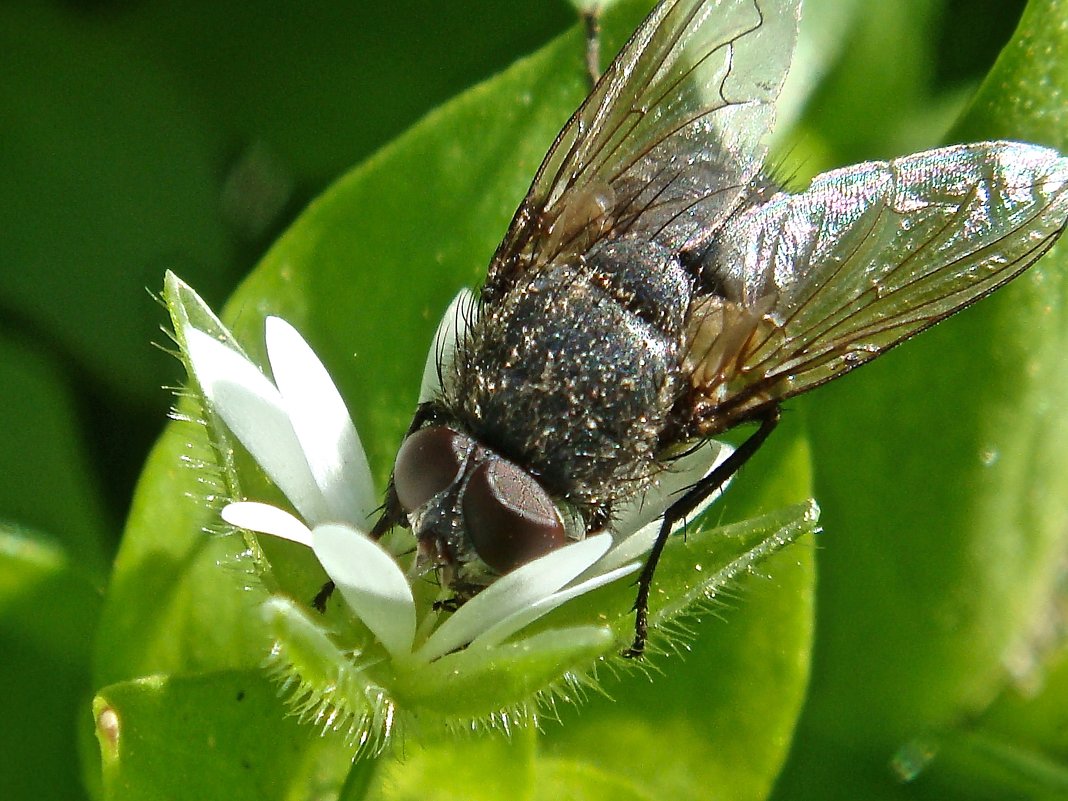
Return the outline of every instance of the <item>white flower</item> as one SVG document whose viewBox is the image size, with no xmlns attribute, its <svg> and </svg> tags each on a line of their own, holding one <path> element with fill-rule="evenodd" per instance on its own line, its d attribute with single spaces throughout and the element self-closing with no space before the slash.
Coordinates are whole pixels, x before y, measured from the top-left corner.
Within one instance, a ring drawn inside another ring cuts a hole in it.
<svg viewBox="0 0 1068 801">
<path fill-rule="evenodd" d="M 266 347 L 273 381 L 248 359 L 218 321 L 190 290 L 170 275 L 170 294 L 183 293 L 182 303 L 201 304 L 194 316 L 184 311 L 176 317 L 177 334 L 193 376 L 209 406 L 291 502 L 299 517 L 275 506 L 251 500 L 228 503 L 220 514 L 231 525 L 297 542 L 311 549 L 351 610 L 375 636 L 398 667 L 425 664 L 465 647 L 472 653 L 495 647 L 566 601 L 638 571 L 657 534 L 658 521 L 676 493 L 691 485 L 729 454 L 729 447 L 709 442 L 674 463 L 647 493 L 621 508 L 611 529 L 558 549 L 503 576 L 447 617 L 433 610 L 417 608 L 410 579 L 396 557 L 366 534 L 378 499 L 360 440 L 342 399 L 323 365 L 293 327 L 278 317 L 267 317 L 265 328 Z M 464 291 L 454 300 L 442 321 L 424 372 L 421 400 L 432 397 L 438 387 L 438 365 L 452 360 L 456 344 L 475 310 L 472 294 Z"/>
</svg>

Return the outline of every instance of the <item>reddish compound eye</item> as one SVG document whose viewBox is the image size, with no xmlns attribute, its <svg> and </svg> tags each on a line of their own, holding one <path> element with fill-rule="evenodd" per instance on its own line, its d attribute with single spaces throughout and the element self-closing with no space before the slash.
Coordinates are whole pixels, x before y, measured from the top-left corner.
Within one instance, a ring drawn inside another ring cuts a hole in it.
<svg viewBox="0 0 1068 801">
<path fill-rule="evenodd" d="M 456 480 L 463 466 L 471 442 L 469 438 L 449 428 L 437 426 L 422 429 L 413 433 L 403 442 L 396 459 L 394 470 L 394 485 L 398 499 L 406 512 L 413 512 Z"/>
<path fill-rule="evenodd" d="M 465 527 L 471 543 L 481 559 L 494 571 L 504 574 L 566 543 L 566 532 L 558 512 L 546 492 L 529 473 L 502 459 L 493 459 L 482 464 L 474 470 L 464 492 L 463 507 Z"/>
</svg>

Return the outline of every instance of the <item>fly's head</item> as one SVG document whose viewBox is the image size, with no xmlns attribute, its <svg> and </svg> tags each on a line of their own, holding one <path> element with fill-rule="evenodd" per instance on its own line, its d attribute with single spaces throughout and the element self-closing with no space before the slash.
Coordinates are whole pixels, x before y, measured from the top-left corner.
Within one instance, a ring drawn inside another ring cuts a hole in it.
<svg viewBox="0 0 1068 801">
<path fill-rule="evenodd" d="M 393 484 L 399 505 L 418 541 L 420 566 L 437 570 L 443 585 L 468 597 L 497 578 L 582 536 L 582 527 L 557 507 L 548 493 L 531 473 L 485 446 L 454 426 L 432 425 L 413 432 L 402 444 L 395 462 Z"/>
</svg>

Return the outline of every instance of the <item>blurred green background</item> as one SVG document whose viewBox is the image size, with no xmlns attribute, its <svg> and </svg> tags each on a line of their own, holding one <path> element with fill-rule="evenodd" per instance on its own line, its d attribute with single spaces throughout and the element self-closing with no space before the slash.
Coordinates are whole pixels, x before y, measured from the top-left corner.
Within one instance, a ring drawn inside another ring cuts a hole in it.
<svg viewBox="0 0 1068 801">
<path fill-rule="evenodd" d="M 494 74 L 573 25 L 575 13 L 565 1 L 339 2 L 8 2 L 0 5 L 0 298 L 0 460 L 0 519 L 12 523 L 0 566 L 0 646 L 8 657 L 0 671 L 10 704 L 0 739 L 0 783 L 7 798 L 70 798 L 82 792 L 73 721 L 85 726 L 91 635 L 141 464 L 165 423 L 180 365 L 150 343 L 163 343 L 164 312 L 153 299 L 166 268 L 176 271 L 217 308 L 302 210 L 335 179 L 455 94 Z M 835 166 L 923 149 L 942 142 L 1019 23 L 1023 0 L 812 1 L 803 21 L 799 73 L 808 82 L 785 99 L 779 140 L 785 173 L 803 176 Z M 921 407 L 931 375 L 910 373 L 902 350 L 886 370 L 797 405 L 811 417 L 817 495 L 825 510 L 825 525 L 846 520 L 821 543 L 820 559 L 830 557 L 819 603 L 828 608 L 864 578 L 865 559 L 880 560 L 856 535 L 850 505 L 863 495 L 821 478 L 862 464 L 891 473 L 898 467 L 884 452 L 846 458 L 832 446 L 835 411 L 902 403 Z M 895 785 L 885 768 L 902 720 L 885 741 L 866 741 L 859 756 L 839 742 L 841 761 L 826 760 L 827 744 L 850 738 L 849 715 L 830 701 L 806 712 L 804 736 L 778 792 L 782 798 L 854 797 L 867 780 L 907 798 L 918 785 Z M 835 681 L 850 671 L 849 648 L 863 649 L 864 637 L 821 607 L 813 691 L 833 697 Z M 1027 724 L 1003 711 L 1016 741 L 1066 744 L 1064 717 Z M 949 753 L 972 775 L 985 775 L 996 748 L 964 738 Z M 937 532 L 939 510 L 907 495 L 896 499 Z M 1039 766 L 1055 778 L 1012 791 L 1025 798 L 1060 787 L 1056 760 Z M 962 327 L 929 344 L 927 365 L 939 363 L 938 344 L 970 338 Z M 978 136 L 1016 135 L 1009 119 L 1001 132 L 977 123 Z M 938 560 L 916 555 L 929 568 L 928 586 L 939 585 Z M 892 532 L 869 534 L 888 549 L 895 545 Z M 923 738 L 914 743 L 917 765 L 924 765 Z M 1033 3 L 1063 15 L 1063 3 Z M 996 695 L 989 680 L 973 692 Z M 895 683 L 890 670 L 870 681 Z"/>
<path fill-rule="evenodd" d="M 426 111 L 541 45 L 573 23 L 574 14 L 564 0 L 554 3 L 495 3 L 458 0 L 442 15 L 439 3 L 76 3 L 11 2 L 0 7 L 3 196 L 0 200 L 0 314 L 8 363 L 24 362 L 24 369 L 6 381 L 10 401 L 28 400 L 3 426 L 5 437 L 21 438 L 3 449 L 6 469 L 0 515 L 55 532 L 79 526 L 79 538 L 95 537 L 106 554 L 114 550 L 139 466 L 163 422 L 171 398 L 160 389 L 179 380 L 178 364 L 152 347 L 164 318 L 145 290 L 158 293 L 165 268 L 181 274 L 217 307 L 300 210 L 335 178 L 412 124 Z M 12 389 L 18 379 L 43 393 L 39 401 Z M 43 384 L 61 383 L 69 400 L 59 404 Z M 71 464 L 71 448 L 87 462 Z"/>
</svg>

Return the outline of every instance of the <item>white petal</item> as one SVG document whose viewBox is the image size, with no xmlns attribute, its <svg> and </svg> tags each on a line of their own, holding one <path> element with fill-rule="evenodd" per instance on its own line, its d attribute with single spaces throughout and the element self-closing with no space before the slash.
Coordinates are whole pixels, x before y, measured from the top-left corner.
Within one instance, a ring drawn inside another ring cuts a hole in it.
<svg viewBox="0 0 1068 801">
<path fill-rule="evenodd" d="M 648 523 L 636 532 L 632 533 L 609 553 L 589 571 L 588 575 L 595 575 L 603 571 L 612 571 L 619 565 L 628 563 L 633 560 L 643 558 L 651 549 L 659 532 L 660 520 L 655 520 Z M 681 523 L 674 528 L 681 527 Z"/>
<path fill-rule="evenodd" d="M 496 581 L 465 604 L 436 630 L 416 653 L 418 659 L 429 661 L 465 645 L 496 624 L 515 613 L 542 600 L 570 582 L 604 555 L 611 543 L 611 535 L 603 533 L 556 550 L 517 569 Z"/>
<path fill-rule="evenodd" d="M 642 566 L 640 562 L 634 562 L 609 572 L 603 573 L 553 594 L 515 613 L 493 625 L 473 640 L 470 647 L 486 647 L 496 645 L 502 642 L 514 633 L 547 614 L 559 606 L 574 598 L 638 571 Z"/>
<path fill-rule="evenodd" d="M 393 656 L 406 656 L 410 654 L 416 626 L 416 614 L 412 592 L 406 577 L 391 555 L 363 533 L 345 525 L 325 524 L 312 530 L 313 549 L 321 564 L 349 606 Z"/>
<path fill-rule="evenodd" d="M 237 502 L 229 504 L 222 509 L 220 515 L 222 519 L 236 527 L 270 535 L 295 542 L 310 548 L 312 544 L 310 529 L 300 520 L 286 511 L 268 504 L 256 502 Z"/>
<path fill-rule="evenodd" d="M 728 444 L 710 441 L 693 452 L 672 463 L 671 470 L 661 474 L 652 488 L 642 496 L 620 506 L 620 513 L 613 527 L 618 543 L 594 568 L 598 572 L 611 570 L 641 557 L 651 549 L 659 531 L 661 518 L 668 507 L 685 490 L 707 475 L 733 453 L 734 448 Z M 693 519 L 700 516 L 722 493 L 722 488 L 703 501 L 686 519 Z M 685 520 L 676 523 L 672 531 L 677 531 L 685 524 Z"/>
<path fill-rule="evenodd" d="M 344 402 L 325 368 L 303 338 L 290 324 L 278 317 L 268 317 L 265 322 L 267 351 L 275 381 L 313 476 L 326 502 L 332 519 L 364 526 L 377 506 L 370 469 L 358 435 Z"/>
<path fill-rule="evenodd" d="M 190 327 L 184 331 L 187 352 L 196 378 L 214 410 L 306 520 L 313 523 L 328 518 L 328 509 L 310 470 L 280 394 L 265 376 L 243 356 L 205 333 Z"/>
<path fill-rule="evenodd" d="M 477 300 L 473 292 L 465 288 L 456 295 L 448 307 L 439 324 L 426 360 L 419 398 L 419 404 L 429 401 L 438 395 L 441 388 L 439 371 L 446 372 L 450 369 L 458 342 L 464 338 L 477 313 Z"/>
<path fill-rule="evenodd" d="M 691 452 L 669 463 L 668 468 L 659 474 L 651 488 L 641 495 L 619 504 L 615 510 L 613 529 L 624 534 L 635 531 L 651 521 L 662 517 L 667 508 L 676 500 L 682 492 L 696 483 L 730 455 L 734 450 L 730 445 L 710 439 Z"/>
</svg>

